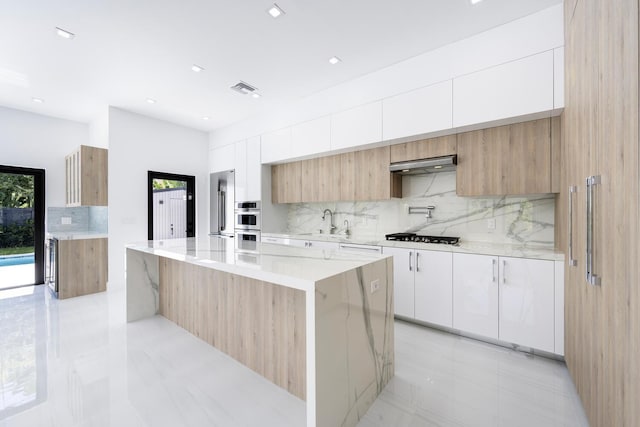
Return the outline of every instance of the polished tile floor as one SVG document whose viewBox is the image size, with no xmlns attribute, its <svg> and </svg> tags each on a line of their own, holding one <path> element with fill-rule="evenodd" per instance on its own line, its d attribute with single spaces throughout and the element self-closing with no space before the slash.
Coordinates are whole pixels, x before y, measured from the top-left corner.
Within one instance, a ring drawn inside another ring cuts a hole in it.
<svg viewBox="0 0 640 427">
<path fill-rule="evenodd" d="M 47 289 L 40 286 L 0 291 L 0 426 L 304 426 L 305 404 L 160 316 L 129 324 L 125 323 L 124 291 L 120 290 L 61 301 L 51 298 Z M 587 426 L 587 422 L 564 364 L 401 322 L 396 322 L 396 374 L 358 426 Z"/>
</svg>

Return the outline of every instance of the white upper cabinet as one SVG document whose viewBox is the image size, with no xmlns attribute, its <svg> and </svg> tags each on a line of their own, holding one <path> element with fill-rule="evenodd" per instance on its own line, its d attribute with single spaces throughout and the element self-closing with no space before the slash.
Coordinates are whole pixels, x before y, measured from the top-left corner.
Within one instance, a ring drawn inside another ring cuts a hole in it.
<svg viewBox="0 0 640 427">
<path fill-rule="evenodd" d="M 219 147 L 209 150 L 209 158 L 210 172 L 217 172 L 235 169 L 235 144 L 231 144 Z"/>
<path fill-rule="evenodd" d="M 448 129 L 452 128 L 452 80 L 449 80 L 392 97 L 383 100 L 383 140 L 389 140 Z"/>
<path fill-rule="evenodd" d="M 291 127 L 287 127 L 279 130 L 263 134 L 261 137 L 261 155 L 262 163 L 271 163 L 288 159 L 292 157 L 291 152 L 292 148 Z"/>
<path fill-rule="evenodd" d="M 260 147 L 260 137 L 259 136 L 240 141 L 235 144 L 235 200 L 240 202 L 247 201 L 257 201 L 261 200 L 261 170 Z"/>
<path fill-rule="evenodd" d="M 291 155 L 292 158 L 300 157 L 329 151 L 331 148 L 331 120 L 329 115 L 321 118 L 301 123 L 293 126 L 291 130 L 291 140 L 292 138 Z"/>
<path fill-rule="evenodd" d="M 247 150 L 246 156 L 247 172 L 246 174 L 247 178 L 246 201 L 256 201 L 262 199 L 261 190 L 262 181 L 261 180 L 262 175 L 261 170 L 261 136 L 257 136 L 248 139 L 246 142 Z"/>
<path fill-rule="evenodd" d="M 382 101 L 377 101 L 372 103 L 367 104 L 331 115 L 331 150 L 335 150 L 354 147 L 377 142 L 382 141 Z"/>
<path fill-rule="evenodd" d="M 542 53 L 455 78 L 453 82 L 453 126 L 457 127 L 475 124 L 551 110 L 554 108 L 554 54 L 553 49 Z"/>
<path fill-rule="evenodd" d="M 554 49 L 554 109 L 564 108 L 564 47 Z"/>
</svg>

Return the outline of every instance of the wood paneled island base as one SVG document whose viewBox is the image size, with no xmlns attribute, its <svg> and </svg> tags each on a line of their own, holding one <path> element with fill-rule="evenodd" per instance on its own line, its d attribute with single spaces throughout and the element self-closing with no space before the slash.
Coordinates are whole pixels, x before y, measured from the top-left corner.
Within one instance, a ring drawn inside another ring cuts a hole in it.
<svg viewBox="0 0 640 427">
<path fill-rule="evenodd" d="M 253 370 L 301 399 L 305 399 L 306 386 L 305 317 L 305 296 L 304 291 L 277 285 L 167 258 L 159 258 L 159 288 L 160 314 Z"/>
<path fill-rule="evenodd" d="M 308 426 L 355 426 L 394 374 L 393 327 L 393 266 L 391 257 L 306 249 L 266 244 L 253 244 L 251 253 L 236 249 L 231 239 L 203 238 L 151 242 L 127 247 L 127 319 L 131 321 L 159 314 L 167 318 L 306 402 Z"/>
</svg>

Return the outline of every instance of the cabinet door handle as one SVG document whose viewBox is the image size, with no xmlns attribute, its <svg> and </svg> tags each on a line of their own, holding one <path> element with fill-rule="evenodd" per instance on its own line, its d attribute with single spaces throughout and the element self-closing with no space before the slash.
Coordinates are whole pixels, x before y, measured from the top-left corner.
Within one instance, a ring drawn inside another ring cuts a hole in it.
<svg viewBox="0 0 640 427">
<path fill-rule="evenodd" d="M 497 262 L 495 258 L 493 259 L 492 260 L 492 283 L 495 283 L 496 281 L 496 268 Z"/>
<path fill-rule="evenodd" d="M 569 186 L 569 195 L 568 199 L 569 205 L 569 209 L 568 216 L 569 214 L 568 223 L 568 241 L 569 261 L 568 259 L 569 266 L 577 266 L 577 260 L 573 256 L 573 203 L 573 196 L 577 191 L 577 186 Z"/>
<path fill-rule="evenodd" d="M 594 209 L 593 192 L 595 186 L 601 183 L 601 177 L 598 175 L 594 175 L 586 178 L 586 212 L 587 216 L 586 227 L 587 227 L 586 234 L 586 282 L 592 285 L 601 285 L 601 278 L 594 273 L 594 222 Z"/>
<path fill-rule="evenodd" d="M 506 284 L 506 260 L 503 259 L 502 262 L 502 267 L 503 265 L 502 272 L 502 283 L 505 284 Z"/>
<path fill-rule="evenodd" d="M 419 252 L 416 252 L 416 272 L 419 272 L 420 271 L 419 266 Z"/>
<path fill-rule="evenodd" d="M 409 255 L 409 271 L 412 271 L 412 254 L 413 254 L 410 250 Z"/>
</svg>

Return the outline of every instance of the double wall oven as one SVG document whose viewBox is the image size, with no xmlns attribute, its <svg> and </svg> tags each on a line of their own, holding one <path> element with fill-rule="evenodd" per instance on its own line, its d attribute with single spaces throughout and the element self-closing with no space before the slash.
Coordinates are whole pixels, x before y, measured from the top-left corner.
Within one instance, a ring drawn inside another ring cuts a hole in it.
<svg viewBox="0 0 640 427">
<path fill-rule="evenodd" d="M 260 242 L 261 216 L 260 201 L 247 201 L 245 202 L 235 202 L 235 237 L 237 242 L 246 241 Z"/>
</svg>

